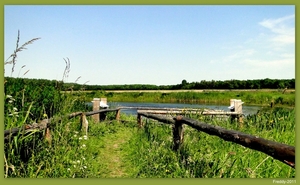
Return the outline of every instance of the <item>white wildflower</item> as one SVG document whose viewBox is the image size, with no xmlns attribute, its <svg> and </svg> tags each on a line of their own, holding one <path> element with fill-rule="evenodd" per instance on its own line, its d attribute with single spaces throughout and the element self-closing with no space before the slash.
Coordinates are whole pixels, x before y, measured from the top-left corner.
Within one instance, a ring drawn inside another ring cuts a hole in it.
<svg viewBox="0 0 300 185">
<path fill-rule="evenodd" d="M 73 137 L 77 137 L 76 133 Z"/>
<path fill-rule="evenodd" d="M 68 168 L 67 171 L 70 171 L 70 168 Z"/>
<path fill-rule="evenodd" d="M 82 137 L 79 137 L 79 140 L 82 140 Z"/>
<path fill-rule="evenodd" d="M 15 106 L 13 109 L 14 111 L 18 111 L 18 110 Z"/>
<path fill-rule="evenodd" d="M 88 136 L 87 138 L 87 135 L 85 135 L 83 136 L 84 140 L 87 140 Z"/>
<path fill-rule="evenodd" d="M 12 98 L 12 96 L 10 95 L 6 95 L 7 98 Z"/>
<path fill-rule="evenodd" d="M 82 166 L 86 169 L 88 167 L 86 166 Z"/>
<path fill-rule="evenodd" d="M 80 162 L 78 159 L 77 161 L 78 165 Z"/>
</svg>

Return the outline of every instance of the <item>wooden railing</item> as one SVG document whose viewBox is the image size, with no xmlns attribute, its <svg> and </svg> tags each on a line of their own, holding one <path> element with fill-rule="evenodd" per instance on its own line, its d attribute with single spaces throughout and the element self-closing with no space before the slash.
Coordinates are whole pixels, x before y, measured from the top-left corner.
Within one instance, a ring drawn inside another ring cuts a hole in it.
<svg viewBox="0 0 300 185">
<path fill-rule="evenodd" d="M 49 140 L 51 136 L 50 131 L 51 133 L 51 127 L 56 125 L 54 124 L 56 123 L 63 119 L 70 119 L 83 114 L 87 116 L 97 115 L 97 117 L 100 117 L 101 113 L 114 112 L 116 112 L 115 119 L 119 121 L 120 119 L 120 109 L 118 108 L 116 109 L 103 109 L 95 111 L 87 112 L 75 112 L 62 117 L 56 118 L 45 119 L 38 123 L 34 123 L 25 125 L 21 127 L 13 128 L 4 131 L 4 140 L 5 142 L 9 142 L 11 138 L 12 137 L 18 135 L 25 135 L 33 131 L 38 130 L 38 131 L 45 130 L 45 140 Z"/>
<path fill-rule="evenodd" d="M 219 126 L 215 126 L 195 120 L 181 116 L 172 117 L 146 113 L 148 112 L 143 112 L 139 111 L 137 117 L 138 126 L 142 128 L 142 116 L 156 120 L 160 122 L 168 124 L 172 124 L 173 135 L 173 139 L 174 143 L 173 148 L 174 150 L 178 150 L 183 142 L 184 135 L 183 124 L 185 124 L 195 129 L 206 133 L 212 135 L 214 135 L 226 141 L 229 141 L 243 146 L 252 149 L 262 152 L 288 165 L 293 168 L 295 168 L 295 147 L 265 139 L 261 138 L 237 131 L 233 130 L 228 130 Z"/>
</svg>

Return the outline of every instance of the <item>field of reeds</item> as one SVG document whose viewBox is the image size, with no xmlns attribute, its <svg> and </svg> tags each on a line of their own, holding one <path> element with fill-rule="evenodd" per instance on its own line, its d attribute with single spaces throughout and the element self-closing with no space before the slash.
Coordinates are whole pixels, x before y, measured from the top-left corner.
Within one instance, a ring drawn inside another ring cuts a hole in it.
<svg viewBox="0 0 300 185">
<path fill-rule="evenodd" d="M 5 83 L 4 113 L 4 130 L 40 122 L 44 118 L 53 118 L 51 122 L 51 137 L 45 138 L 45 130 L 33 130 L 23 136 L 22 131 L 17 135 L 9 138 L 4 144 L 4 178 L 11 178 L 147 178 L 294 178 L 296 170 L 267 155 L 195 130 L 185 126 L 184 144 L 178 152 L 172 151 L 172 131 L 170 126 L 148 119 L 143 120 L 144 124 L 143 128 L 138 128 L 136 117 L 121 114 L 120 122 L 116 121 L 113 114 L 108 113 L 105 121 L 97 123 L 88 116 L 89 127 L 88 135 L 81 131 L 81 123 L 78 117 L 69 119 L 61 116 L 78 111 L 88 111 L 84 103 L 91 100 L 78 92 L 65 93 L 59 84 L 45 82 L 39 86 L 31 84 L 24 79 L 20 79 L 10 82 L 8 77 Z M 295 110 L 291 104 L 291 108 L 280 108 L 276 107 L 262 110 L 256 114 L 245 117 L 243 123 L 236 122 L 229 119 L 215 119 L 210 117 L 186 115 L 195 119 L 214 125 L 243 132 L 263 138 L 295 146 Z M 179 93 L 174 96 L 198 99 L 199 94 Z M 69 60 L 65 60 L 66 66 L 63 77 L 69 74 Z M 288 100 L 283 93 L 268 97 L 272 99 L 277 96 L 284 96 L 282 101 Z M 224 95 L 217 93 L 211 95 L 211 100 Z M 136 94 L 135 100 L 146 101 L 140 95 Z M 247 100 L 246 95 L 239 94 L 239 99 Z M 12 62 L 12 73 L 16 62 Z M 110 96 L 106 95 L 109 100 L 117 95 Z M 17 44 L 16 51 L 21 51 Z M 252 99 L 260 99 L 258 95 Z M 227 104 L 229 98 L 225 98 Z"/>
</svg>

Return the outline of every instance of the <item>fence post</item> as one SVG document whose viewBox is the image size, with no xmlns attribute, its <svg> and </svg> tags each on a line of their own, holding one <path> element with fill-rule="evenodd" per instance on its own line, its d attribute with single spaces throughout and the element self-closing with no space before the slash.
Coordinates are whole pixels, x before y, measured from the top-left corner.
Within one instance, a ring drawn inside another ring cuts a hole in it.
<svg viewBox="0 0 300 185">
<path fill-rule="evenodd" d="M 116 112 L 116 120 L 119 121 L 120 121 L 120 107 Z"/>
<path fill-rule="evenodd" d="M 93 104 L 93 111 L 98 111 L 100 106 L 100 99 L 98 98 L 94 98 L 92 102 Z M 93 120 L 97 123 L 99 122 L 99 116 L 100 118 L 99 114 L 96 114 L 92 115 Z"/>
<path fill-rule="evenodd" d="M 49 127 L 47 127 L 45 131 L 45 136 L 44 136 L 46 141 L 48 142 L 49 146 L 51 146 L 52 139 L 51 132 Z"/>
<path fill-rule="evenodd" d="M 141 128 L 142 126 L 142 121 L 141 116 L 138 112 L 137 117 L 138 128 Z"/>
<path fill-rule="evenodd" d="M 240 113 L 238 114 L 242 114 L 242 104 L 245 103 L 240 100 L 235 100 L 234 102 L 235 112 Z"/>
<path fill-rule="evenodd" d="M 182 123 L 180 121 L 180 117 L 177 117 L 175 121 L 175 124 L 172 125 L 173 137 L 174 144 L 173 146 L 173 150 L 178 151 L 176 150 L 180 149 L 181 145 L 183 142 L 184 136 L 184 132 Z"/>
</svg>

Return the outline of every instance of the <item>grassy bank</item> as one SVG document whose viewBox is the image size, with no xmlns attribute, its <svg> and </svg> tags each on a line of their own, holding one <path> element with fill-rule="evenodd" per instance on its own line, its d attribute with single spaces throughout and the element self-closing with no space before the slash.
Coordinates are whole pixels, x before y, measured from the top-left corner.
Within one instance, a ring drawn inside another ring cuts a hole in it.
<svg viewBox="0 0 300 185">
<path fill-rule="evenodd" d="M 227 105 L 230 99 L 240 99 L 248 105 L 256 105 L 269 106 L 272 101 L 274 105 L 281 106 L 295 106 L 295 91 L 288 91 L 284 93 L 280 90 L 267 91 L 263 90 L 259 90 L 255 91 L 211 91 L 195 92 L 191 91 L 183 92 L 178 92 L 176 91 L 167 93 L 161 92 L 113 92 L 97 91 L 93 91 L 85 92 L 83 95 L 91 100 L 95 97 L 107 97 L 109 102 L 154 102 L 177 103 L 190 103 L 217 104 L 221 105 L 222 104 Z"/>
</svg>

